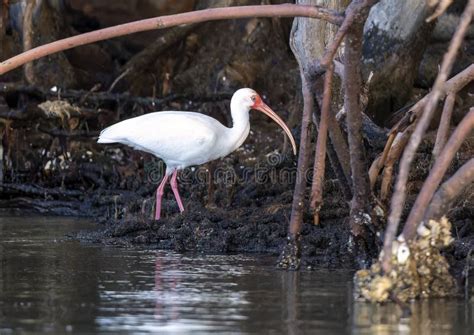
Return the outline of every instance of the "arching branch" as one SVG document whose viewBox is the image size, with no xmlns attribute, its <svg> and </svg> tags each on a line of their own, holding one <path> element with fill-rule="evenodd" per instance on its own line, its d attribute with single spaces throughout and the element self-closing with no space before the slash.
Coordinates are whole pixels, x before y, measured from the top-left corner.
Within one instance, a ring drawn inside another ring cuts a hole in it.
<svg viewBox="0 0 474 335">
<path fill-rule="evenodd" d="M 115 26 L 63 39 L 34 48 L 0 63 L 0 75 L 4 74 L 26 63 L 45 56 L 86 44 L 143 31 L 166 28 L 174 26 L 208 21 L 254 17 L 308 17 L 321 19 L 337 25 L 341 24 L 343 17 L 338 13 L 334 11 L 315 6 L 287 4 L 276 5 L 240 6 L 221 8 L 214 8 L 152 18 Z"/>
</svg>

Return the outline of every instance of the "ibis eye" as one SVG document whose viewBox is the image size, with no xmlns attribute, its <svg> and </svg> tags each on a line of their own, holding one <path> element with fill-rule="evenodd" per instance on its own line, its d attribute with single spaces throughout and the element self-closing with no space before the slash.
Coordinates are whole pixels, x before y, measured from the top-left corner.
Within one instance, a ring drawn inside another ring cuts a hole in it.
<svg viewBox="0 0 474 335">
<path fill-rule="evenodd" d="M 256 96 L 251 96 L 252 103 L 253 102 L 257 101 L 256 100 Z"/>
</svg>

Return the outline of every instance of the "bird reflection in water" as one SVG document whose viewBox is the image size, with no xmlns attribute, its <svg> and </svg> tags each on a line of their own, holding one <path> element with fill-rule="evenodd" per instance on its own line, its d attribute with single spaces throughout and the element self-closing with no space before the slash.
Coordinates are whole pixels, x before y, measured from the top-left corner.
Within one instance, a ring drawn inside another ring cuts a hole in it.
<svg viewBox="0 0 474 335">
<path fill-rule="evenodd" d="M 155 313 L 154 315 L 155 319 L 164 321 L 171 320 L 177 320 L 179 316 L 178 307 L 174 304 L 170 304 L 171 298 L 175 294 L 178 285 L 180 281 L 179 276 L 169 276 L 181 265 L 174 262 L 168 263 L 163 267 L 163 257 L 157 254 L 155 262 L 155 272 L 154 279 L 155 283 L 154 287 L 155 301 Z M 167 276 L 165 277 L 162 275 L 166 272 Z"/>
</svg>

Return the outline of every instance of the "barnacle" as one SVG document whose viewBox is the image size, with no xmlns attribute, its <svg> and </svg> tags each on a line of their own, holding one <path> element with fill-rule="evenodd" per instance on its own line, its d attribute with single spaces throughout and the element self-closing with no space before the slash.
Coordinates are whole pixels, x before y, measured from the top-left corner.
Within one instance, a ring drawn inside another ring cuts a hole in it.
<svg viewBox="0 0 474 335">
<path fill-rule="evenodd" d="M 361 270 L 356 273 L 354 294 L 356 299 L 377 302 L 387 301 L 392 295 L 402 302 L 421 297 L 443 297 L 452 295 L 456 292 L 455 282 L 449 272 L 449 265 L 444 257 L 440 254 L 440 249 L 450 245 L 453 240 L 450 232 L 452 224 L 444 217 L 438 221 L 430 220 L 427 224 L 421 223 L 417 230 L 417 238 L 408 244 L 402 237 L 393 242 L 391 259 L 392 265 L 390 273 L 383 273 L 380 263 L 381 258 L 368 270 Z"/>
</svg>

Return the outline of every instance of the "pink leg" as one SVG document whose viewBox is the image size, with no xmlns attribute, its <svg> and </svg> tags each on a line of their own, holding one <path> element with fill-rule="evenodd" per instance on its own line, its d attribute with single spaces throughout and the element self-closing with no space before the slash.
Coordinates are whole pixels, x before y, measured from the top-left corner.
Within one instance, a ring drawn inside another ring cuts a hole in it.
<svg viewBox="0 0 474 335">
<path fill-rule="evenodd" d="M 155 216 L 155 220 L 159 220 L 160 219 L 161 209 L 161 205 L 162 199 L 164 192 L 164 188 L 168 179 L 169 175 L 167 174 L 166 173 L 157 189 L 156 194 L 156 199 Z"/>
<path fill-rule="evenodd" d="M 173 171 L 172 177 L 170 182 L 171 186 L 173 192 L 179 208 L 181 213 L 182 212 L 184 211 L 184 207 L 181 199 L 179 194 L 177 182 L 177 175 L 178 171 L 176 170 Z"/>
</svg>

